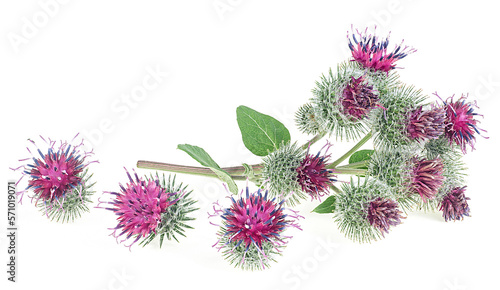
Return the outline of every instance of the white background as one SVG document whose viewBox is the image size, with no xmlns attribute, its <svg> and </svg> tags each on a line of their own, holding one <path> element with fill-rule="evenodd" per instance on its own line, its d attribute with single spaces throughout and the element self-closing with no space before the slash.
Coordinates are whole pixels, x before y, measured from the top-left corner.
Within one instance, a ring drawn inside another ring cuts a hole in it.
<svg viewBox="0 0 500 290">
<path fill-rule="evenodd" d="M 420 87 L 428 96 L 436 91 L 443 97 L 464 93 L 477 100 L 484 116 L 480 126 L 488 131 L 489 140 L 478 137 L 477 150 L 465 156 L 468 167 L 468 192 L 473 216 L 461 222 L 444 222 L 440 214 L 412 213 L 382 241 L 360 245 L 347 240 L 338 230 L 330 217 L 309 213 L 318 203 L 308 201 L 297 207 L 306 218 L 302 223 L 303 231 L 290 231 L 294 237 L 283 255 L 270 269 L 260 272 L 245 272 L 228 265 L 214 248 L 216 228 L 208 224 L 207 215 L 212 202 L 227 195 L 218 180 L 200 177 L 178 176 L 190 186 L 199 202 L 194 227 L 180 243 L 168 242 L 160 249 L 157 243 L 144 248 L 134 246 L 131 252 L 108 236 L 116 218 L 108 211 L 95 209 L 72 224 L 49 222 L 27 199 L 18 208 L 18 284 L 6 283 L 5 266 L 0 267 L 1 289 L 174 289 L 178 287 L 210 289 L 303 289 L 326 288 L 349 289 L 500 289 L 499 270 L 498 206 L 500 202 L 497 173 L 498 99 L 500 90 L 498 20 L 497 10 L 490 1 L 258 1 L 233 0 L 179 1 L 2 1 L 0 5 L 0 93 L 2 100 L 2 184 L 20 177 L 7 168 L 17 166 L 17 160 L 27 156 L 27 139 L 40 135 L 57 139 L 70 139 L 78 132 L 87 135 L 100 163 L 92 165 L 98 197 L 105 190 L 117 190 L 119 182 L 127 181 L 123 166 L 132 169 L 138 159 L 198 165 L 183 152 L 176 149 L 178 143 L 188 143 L 204 147 L 221 166 L 259 162 L 243 147 L 235 116 L 237 105 L 245 105 L 277 118 L 289 128 L 293 139 L 302 143 L 308 139 L 294 128 L 293 113 L 311 97 L 311 90 L 322 73 L 348 57 L 346 33 L 352 23 L 360 28 L 377 23 L 379 34 L 391 32 L 391 47 L 402 39 L 419 50 L 398 63 L 402 80 Z M 7 263 L 5 198 L 0 198 L 1 223 L 0 265 Z M 158 81 L 140 100 L 127 101 L 141 86 L 152 70 L 160 70 Z M 353 144 L 336 142 L 331 151 L 335 159 Z M 317 150 L 325 143 L 321 142 L 312 149 Z"/>
</svg>

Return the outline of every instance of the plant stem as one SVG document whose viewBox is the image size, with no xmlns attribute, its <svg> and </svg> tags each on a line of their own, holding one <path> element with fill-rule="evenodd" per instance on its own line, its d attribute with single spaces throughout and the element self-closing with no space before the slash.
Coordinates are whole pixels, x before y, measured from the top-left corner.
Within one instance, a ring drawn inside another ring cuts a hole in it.
<svg viewBox="0 0 500 290">
<path fill-rule="evenodd" d="M 362 146 L 369 140 L 370 140 L 372 136 L 372 132 L 371 131 L 364 137 L 355 145 L 347 152 L 335 161 L 327 166 L 326 168 L 331 169 L 335 168 L 335 167 L 346 159 L 356 151 Z"/>
<path fill-rule="evenodd" d="M 361 161 L 348 164 L 346 165 L 338 166 L 334 169 L 352 168 L 359 168 L 366 167 L 368 164 L 367 160 L 363 160 L 365 161 Z"/>
<path fill-rule="evenodd" d="M 158 170 L 187 174 L 218 178 L 217 176 L 211 169 L 202 167 L 180 165 L 165 163 L 140 160 L 136 163 L 138 168 Z M 228 172 L 234 180 L 246 180 L 246 176 L 234 175 Z M 235 167 L 229 167 L 231 169 L 235 172 Z"/>
<path fill-rule="evenodd" d="M 335 174 L 341 174 L 358 175 L 366 175 L 366 169 L 347 168 L 338 168 L 338 167 L 333 169 Z"/>
<path fill-rule="evenodd" d="M 245 168 L 242 166 L 235 166 L 231 167 L 226 167 L 220 168 L 223 170 L 227 172 L 231 175 L 239 175 L 244 176 Z M 262 171 L 263 165 L 261 164 L 253 164 L 255 165 L 250 165 L 254 171 L 254 173 L 259 173 Z"/>
<path fill-rule="evenodd" d="M 310 140 L 300 147 L 304 150 L 307 149 L 307 148 L 315 143 L 321 139 L 327 134 L 325 133 L 319 133 Z"/>
<path fill-rule="evenodd" d="M 334 185 L 331 185 L 330 187 L 335 193 L 340 194 L 342 192 L 339 188 Z"/>
</svg>

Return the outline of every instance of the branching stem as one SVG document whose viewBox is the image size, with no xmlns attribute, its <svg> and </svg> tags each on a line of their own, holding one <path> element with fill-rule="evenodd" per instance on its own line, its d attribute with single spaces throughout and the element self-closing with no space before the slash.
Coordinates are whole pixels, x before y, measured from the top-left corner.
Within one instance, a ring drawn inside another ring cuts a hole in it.
<svg viewBox="0 0 500 290">
<path fill-rule="evenodd" d="M 372 136 L 372 132 L 371 131 L 364 137 L 355 145 L 347 152 L 335 161 L 327 166 L 328 169 L 333 169 L 337 167 L 337 165 L 338 165 L 350 156 L 355 152 L 369 140 L 370 140 Z"/>
</svg>

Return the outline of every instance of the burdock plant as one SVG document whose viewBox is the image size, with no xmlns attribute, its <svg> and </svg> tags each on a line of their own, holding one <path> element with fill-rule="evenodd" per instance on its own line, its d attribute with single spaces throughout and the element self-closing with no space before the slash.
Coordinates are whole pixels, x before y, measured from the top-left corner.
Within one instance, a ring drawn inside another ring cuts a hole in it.
<svg viewBox="0 0 500 290">
<path fill-rule="evenodd" d="M 248 270 L 260 270 L 270 267 L 290 240 L 289 228 L 300 228 L 298 221 L 302 216 L 292 208 L 307 200 L 319 203 L 314 209 L 314 213 L 330 215 L 340 231 L 349 238 L 360 243 L 375 241 L 385 237 L 413 211 L 439 212 L 446 221 L 460 221 L 472 214 L 468 202 L 475 192 L 466 192 L 465 165 L 462 158 L 469 148 L 474 149 L 477 137 L 485 132 L 479 125 L 478 105 L 465 94 L 458 98 L 450 97 L 444 100 L 436 93 L 432 96 L 413 85 L 403 83 L 398 75 L 399 63 L 417 50 L 402 43 L 391 45 L 388 37 L 380 36 L 368 28 L 360 31 L 352 27 L 346 38 L 351 57 L 328 70 L 315 84 L 310 97 L 295 113 L 295 122 L 300 132 L 309 135 L 308 141 L 303 144 L 291 138 L 290 131 L 275 118 L 245 106 L 236 107 L 236 117 L 242 141 L 246 148 L 260 159 L 258 163 L 228 167 L 220 166 L 202 147 L 180 143 L 178 147 L 202 166 L 193 166 L 138 160 L 137 168 L 159 170 L 217 178 L 223 183 L 230 195 L 226 200 L 214 203 L 214 212 L 209 213 L 209 222 L 218 226 L 215 247 L 233 266 Z M 126 170 L 127 182 L 99 198 L 98 208 L 104 208 L 116 214 L 116 226 L 111 228 L 113 236 L 129 248 L 136 243 L 146 245 L 158 238 L 161 247 L 165 238 L 175 240 L 189 229 L 195 203 L 185 185 L 176 182 L 176 177 L 153 175 L 140 176 Z M 41 138 L 43 147 L 31 140 L 30 158 L 22 159 L 22 165 L 14 169 L 22 172 L 18 185 L 25 176 L 28 180 L 26 188 L 19 192 L 21 201 L 25 193 L 30 192 L 32 200 L 51 219 L 71 221 L 87 210 L 93 193 L 90 166 L 93 153 L 84 150 L 83 141 L 79 143 L 76 136 L 70 143 Z M 326 138 L 338 141 L 358 141 L 346 152 L 342 152 L 329 140 L 322 141 L 323 147 L 315 148 L 317 142 Z M 245 190 L 239 191 L 237 182 L 247 181 Z M 249 192 L 251 182 L 257 191 Z M 374 147 L 361 149 L 367 143 Z"/>
<path fill-rule="evenodd" d="M 352 57 L 331 69 L 317 81 L 310 98 L 295 112 L 296 124 L 301 132 L 312 136 L 303 144 L 292 140 L 289 130 L 275 118 L 244 106 L 236 108 L 237 121 L 245 147 L 262 160 L 254 164 L 244 163 L 240 166 L 222 167 L 201 147 L 182 143 L 178 147 L 202 165 L 190 166 L 139 160 L 136 166 L 143 168 L 213 177 L 225 183 L 228 191 L 235 195 L 228 199 L 232 202 L 226 206 L 216 204 L 216 211 L 209 216 L 221 218 L 216 246 L 233 265 L 246 269 L 264 269 L 281 252 L 284 240 L 282 233 L 287 227 L 296 227 L 297 212 L 285 215 L 284 208 L 294 207 L 308 199 L 312 202 L 319 202 L 313 212 L 332 216 L 340 230 L 349 238 L 358 242 L 369 242 L 383 238 L 408 215 L 415 210 L 440 211 L 446 221 L 457 220 L 470 216 L 463 163 L 460 158 L 476 141 L 476 136 L 480 134 L 477 106 L 464 95 L 458 99 L 441 100 L 425 93 L 414 85 L 404 84 L 397 74 L 399 62 L 417 50 L 402 43 L 391 45 L 388 37 L 379 36 L 367 29 L 362 31 L 352 28 L 348 35 L 348 45 Z M 358 142 L 346 152 L 339 152 L 335 145 L 327 140 L 322 148 L 315 149 L 315 144 L 325 138 Z M 259 188 L 256 193 L 240 193 L 237 182 L 247 180 Z M 370 140 L 374 148 L 359 150 Z M 352 177 L 343 180 L 345 174 Z"/>
</svg>

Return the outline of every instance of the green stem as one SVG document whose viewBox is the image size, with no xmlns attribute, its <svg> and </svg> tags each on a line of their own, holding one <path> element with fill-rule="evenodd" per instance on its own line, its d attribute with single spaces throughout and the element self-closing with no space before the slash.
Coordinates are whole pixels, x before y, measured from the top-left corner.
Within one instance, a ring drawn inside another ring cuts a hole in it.
<svg viewBox="0 0 500 290">
<path fill-rule="evenodd" d="M 368 165 L 368 161 L 366 160 L 362 161 L 361 161 L 348 164 L 346 165 L 338 166 L 334 169 L 351 168 L 359 168 L 366 167 Z"/>
<path fill-rule="evenodd" d="M 158 170 L 167 171 L 171 172 L 202 176 L 218 178 L 217 176 L 211 169 L 203 167 L 189 166 L 180 165 L 165 163 L 140 160 L 136 163 L 138 168 Z M 234 175 L 235 167 L 227 167 L 233 170 L 233 174 L 229 173 L 234 180 L 246 180 L 245 176 Z"/>
<path fill-rule="evenodd" d="M 307 148 L 323 138 L 326 134 L 327 133 L 319 133 L 310 140 L 300 147 L 304 150 L 308 149 Z"/>
<path fill-rule="evenodd" d="M 330 187 L 335 193 L 340 194 L 342 192 L 339 188 L 334 185 L 331 185 Z"/>
<path fill-rule="evenodd" d="M 347 168 L 340 168 L 338 167 L 333 169 L 335 174 L 340 174 L 357 175 L 366 175 L 366 169 Z"/>
<path fill-rule="evenodd" d="M 371 131 L 355 145 L 347 152 L 335 161 L 327 166 L 326 168 L 331 169 L 335 168 L 335 167 L 346 159 L 355 152 L 369 140 L 370 140 L 372 136 L 372 132 Z"/>
<path fill-rule="evenodd" d="M 245 170 L 246 169 L 242 166 L 234 166 L 232 167 L 226 167 L 220 168 L 223 170 L 227 172 L 231 175 L 239 175 L 244 176 Z M 263 165 L 261 164 L 253 164 L 255 165 L 250 165 L 255 173 L 257 174 L 261 172 L 263 168 Z"/>
</svg>

